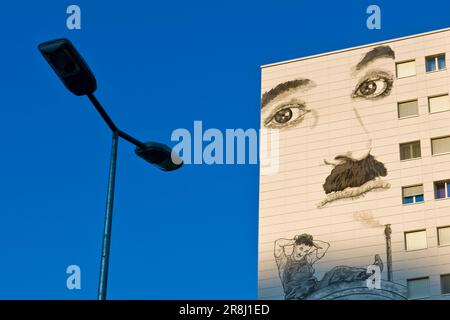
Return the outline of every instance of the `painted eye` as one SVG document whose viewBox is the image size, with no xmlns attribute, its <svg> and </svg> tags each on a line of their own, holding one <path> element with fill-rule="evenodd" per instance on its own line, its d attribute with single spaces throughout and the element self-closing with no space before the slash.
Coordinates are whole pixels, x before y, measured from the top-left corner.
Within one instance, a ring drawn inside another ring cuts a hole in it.
<svg viewBox="0 0 450 320">
<path fill-rule="evenodd" d="M 311 111 L 306 109 L 305 105 L 298 103 L 290 103 L 292 104 L 283 105 L 275 109 L 267 118 L 264 123 L 266 127 L 274 129 L 288 127 L 300 123 L 303 119 L 306 113 Z"/>
<path fill-rule="evenodd" d="M 375 98 L 387 96 L 390 92 L 393 84 L 393 80 L 392 76 L 387 73 L 383 72 L 379 72 L 377 73 L 373 73 L 365 77 L 356 87 L 352 95 L 353 98 L 358 97 L 369 99 L 375 99 Z"/>
<path fill-rule="evenodd" d="M 278 123 L 281 124 L 287 123 L 288 121 L 292 119 L 293 112 L 292 111 L 290 108 L 286 108 L 279 111 L 275 114 L 273 120 Z"/>
</svg>

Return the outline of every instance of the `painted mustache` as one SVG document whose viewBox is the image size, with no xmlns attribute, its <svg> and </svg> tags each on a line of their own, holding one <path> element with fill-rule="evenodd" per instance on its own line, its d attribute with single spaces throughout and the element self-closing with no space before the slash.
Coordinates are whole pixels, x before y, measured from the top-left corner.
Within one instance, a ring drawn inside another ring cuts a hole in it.
<svg viewBox="0 0 450 320">
<path fill-rule="evenodd" d="M 328 194 L 333 192 L 342 191 L 347 188 L 352 188 L 359 187 L 372 180 L 378 177 L 383 177 L 387 175 L 387 170 L 383 163 L 376 160 L 369 152 L 363 159 L 355 159 L 347 156 L 341 155 L 335 157 L 335 160 L 340 162 L 339 164 L 335 164 L 329 176 L 327 177 L 323 186 L 325 193 Z"/>
</svg>

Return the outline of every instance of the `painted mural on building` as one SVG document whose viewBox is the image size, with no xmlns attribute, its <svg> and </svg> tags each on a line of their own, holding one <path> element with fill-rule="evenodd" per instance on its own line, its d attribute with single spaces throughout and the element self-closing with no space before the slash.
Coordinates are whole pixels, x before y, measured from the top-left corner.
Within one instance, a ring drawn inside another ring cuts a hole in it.
<svg viewBox="0 0 450 320">
<path fill-rule="evenodd" d="M 323 183 L 324 198 L 316 206 L 318 214 L 323 207 L 339 200 L 355 201 L 372 191 L 382 191 L 390 188 L 390 184 L 387 180 L 388 169 L 372 152 L 372 141 L 371 134 L 366 128 L 359 115 L 357 108 L 359 100 L 379 100 L 390 95 L 394 84 L 393 71 L 370 67 L 373 62 L 381 58 L 395 59 L 395 52 L 388 46 L 377 46 L 364 54 L 356 65 L 347 70 L 355 80 L 356 85 L 352 91 L 348 93 L 355 104 L 354 117 L 367 138 L 366 152 L 360 157 L 353 156 L 353 149 L 341 154 L 336 154 L 332 160 L 324 159 L 323 163 L 317 163 L 317 167 L 324 164 L 330 167 L 330 172 Z M 327 292 L 328 296 L 339 297 L 338 292 L 352 289 L 353 297 L 372 295 L 366 291 L 358 291 L 354 285 L 364 283 L 369 278 L 366 267 L 344 266 L 334 266 L 320 280 L 316 277 L 314 265 L 324 258 L 331 244 L 327 242 L 314 239 L 310 234 L 302 233 L 290 238 L 276 240 L 274 246 L 275 261 L 286 300 L 300 300 L 312 298 L 321 298 L 320 292 Z M 263 126 L 273 129 L 286 130 L 304 125 L 312 130 L 320 122 L 321 116 L 319 112 L 307 104 L 301 96 L 317 86 L 313 79 L 298 77 L 277 85 L 262 95 L 261 109 Z M 385 295 L 381 294 L 378 298 L 402 299 L 406 297 L 405 288 L 390 281 L 384 282 Z M 368 265 L 377 265 L 383 271 L 384 265 L 379 253 L 374 253 L 374 261 L 368 261 Z M 388 251 L 388 261 L 392 261 Z"/>
<path fill-rule="evenodd" d="M 285 300 L 301 300 L 307 298 L 310 294 L 323 289 L 333 284 L 339 284 L 367 280 L 371 275 L 365 268 L 346 266 L 336 266 L 326 273 L 320 281 L 315 276 L 314 264 L 325 256 L 330 244 L 324 241 L 314 240 L 312 235 L 306 234 L 300 234 L 291 239 L 278 239 L 275 243 L 274 255 L 285 294 Z M 379 267 L 382 272 L 383 269 L 383 262 L 377 253 L 372 264 Z"/>
<path fill-rule="evenodd" d="M 356 199 L 364 195 L 369 191 L 387 189 L 391 187 L 389 183 L 379 178 L 387 176 L 387 170 L 383 163 L 377 161 L 371 153 L 372 141 L 368 132 L 361 120 L 358 111 L 354 108 L 355 116 L 363 129 L 368 139 L 367 154 L 359 159 L 353 158 L 351 149 L 345 154 L 336 155 L 333 162 L 324 159 L 325 164 L 331 165 L 333 169 L 323 185 L 326 196 L 316 207 L 320 208 L 327 204 L 340 199 Z M 267 128 L 276 129 L 285 129 L 295 127 L 302 124 L 303 120 L 310 114 L 314 119 L 312 127 L 321 119 L 317 111 L 308 108 L 301 98 L 302 93 L 316 86 L 315 82 L 311 79 L 297 78 L 277 85 L 272 89 L 263 94 L 261 103 L 263 123 Z M 378 69 L 368 69 L 358 81 L 354 89 L 350 94 L 355 101 L 359 99 L 375 100 L 388 96 L 392 90 L 394 78 L 390 70 Z M 353 69 L 348 71 L 352 74 L 360 72 L 369 67 L 372 62 L 381 58 L 388 58 L 395 59 L 395 52 L 388 46 L 378 46 L 366 53 Z"/>
</svg>

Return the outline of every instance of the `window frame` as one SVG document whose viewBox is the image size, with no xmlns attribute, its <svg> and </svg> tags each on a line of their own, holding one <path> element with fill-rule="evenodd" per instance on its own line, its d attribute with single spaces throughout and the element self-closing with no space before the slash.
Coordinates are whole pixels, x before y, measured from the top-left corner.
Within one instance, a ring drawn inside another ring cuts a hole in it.
<svg viewBox="0 0 450 320">
<path fill-rule="evenodd" d="M 420 204 L 425 202 L 423 186 L 423 182 L 422 184 L 417 184 L 406 186 L 402 186 L 402 204 L 405 205 L 409 205 Z M 405 198 L 404 193 L 404 189 L 406 188 L 415 187 L 418 186 L 422 186 L 422 189 L 423 193 L 421 194 L 423 198 L 423 201 L 416 201 L 417 194 L 416 196 L 413 196 L 414 201 L 411 203 L 405 203 L 404 200 Z"/>
<path fill-rule="evenodd" d="M 426 73 L 432 73 L 441 71 L 445 71 L 447 69 L 446 56 L 446 52 L 438 54 L 432 55 L 430 55 L 425 57 L 425 69 Z M 428 59 L 434 59 L 435 65 L 436 65 L 436 69 L 435 70 L 427 71 L 427 65 Z M 440 57 L 443 56 L 444 60 L 445 66 L 443 69 L 439 69 L 439 57 Z"/>
<path fill-rule="evenodd" d="M 418 117 L 419 115 L 419 108 L 418 99 L 410 99 L 412 100 L 408 100 L 397 102 L 397 111 L 398 119 L 405 119 L 414 117 Z M 406 116 L 404 117 L 400 117 L 400 105 L 402 104 L 409 103 L 411 102 L 417 102 L 417 114 L 413 115 Z"/>
<path fill-rule="evenodd" d="M 429 96 L 427 97 L 428 109 L 428 113 L 431 114 L 435 114 L 443 112 L 447 112 L 450 111 L 450 95 L 447 93 L 442 93 L 444 94 L 440 94 Z M 447 110 L 436 111 L 432 112 L 431 109 L 430 99 L 442 97 L 443 97 L 446 96 L 448 97 L 449 107 Z"/>
<path fill-rule="evenodd" d="M 431 152 L 432 156 L 438 156 L 448 154 L 450 154 L 450 150 L 446 152 L 440 153 L 435 154 L 433 148 L 433 140 L 443 139 L 445 138 L 449 138 L 450 141 L 450 135 L 446 135 L 444 136 L 440 136 L 432 138 L 430 138 L 431 146 Z"/>
<path fill-rule="evenodd" d="M 412 252 L 424 250 L 427 250 L 428 248 L 427 229 L 417 229 L 419 230 L 404 231 L 404 246 L 405 252 Z M 418 232 L 425 232 L 426 247 L 424 248 L 416 249 L 412 249 L 408 250 L 407 238 L 407 234 L 413 233 L 417 233 Z"/>
<path fill-rule="evenodd" d="M 444 226 L 436 227 L 437 234 L 438 246 L 439 247 L 445 247 L 450 246 L 450 242 L 449 244 L 441 244 L 440 236 L 439 231 L 441 229 L 445 229 L 450 228 L 450 225 L 448 225 Z"/>
<path fill-rule="evenodd" d="M 420 277 L 407 279 L 407 288 L 408 289 L 408 283 L 410 281 L 425 280 L 426 278 L 427 282 L 427 289 L 428 287 L 427 293 L 428 295 L 422 297 L 412 298 L 409 297 L 409 290 L 408 290 L 407 291 L 407 294 L 408 300 L 417 300 L 426 299 L 431 297 L 430 278 L 429 276 L 423 276 L 425 277 Z"/>
<path fill-rule="evenodd" d="M 442 180 L 434 181 L 433 184 L 434 190 L 434 194 L 435 200 L 441 200 L 450 199 L 450 193 L 448 188 L 450 185 L 450 179 L 444 179 L 446 180 Z M 439 183 L 444 183 L 444 185 L 445 197 L 441 198 L 437 198 L 436 196 L 437 194 L 436 192 L 437 190 L 436 185 Z"/>
<path fill-rule="evenodd" d="M 420 159 L 422 158 L 421 145 L 421 140 L 416 140 L 412 141 L 401 143 L 399 145 L 400 161 L 407 161 Z M 413 148 L 412 144 L 418 142 L 419 145 L 420 155 L 419 157 L 413 157 L 405 159 L 402 159 L 402 146 L 410 144 L 411 145 L 410 149 L 411 153 L 412 156 L 413 152 Z"/>
<path fill-rule="evenodd" d="M 444 293 L 443 291 L 442 280 L 443 277 L 448 276 L 450 279 L 450 273 L 446 273 L 448 274 L 441 274 L 440 277 L 440 281 L 441 295 L 450 295 L 450 290 L 448 293 Z"/>
<path fill-rule="evenodd" d="M 396 79 L 400 79 L 407 78 L 415 76 L 417 76 L 417 68 L 415 61 L 416 63 L 416 59 L 408 59 L 410 60 L 406 60 L 398 62 L 395 63 L 396 73 Z M 398 72 L 398 65 L 407 63 L 411 63 L 409 62 L 414 62 L 415 64 L 415 71 L 414 75 L 410 75 L 401 77 L 399 77 Z"/>
</svg>

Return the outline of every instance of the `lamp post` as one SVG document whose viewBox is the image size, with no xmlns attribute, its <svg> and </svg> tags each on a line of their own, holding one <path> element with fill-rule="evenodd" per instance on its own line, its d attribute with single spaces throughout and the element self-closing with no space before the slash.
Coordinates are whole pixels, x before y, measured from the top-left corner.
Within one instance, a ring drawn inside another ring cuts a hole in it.
<svg viewBox="0 0 450 320">
<path fill-rule="evenodd" d="M 101 116 L 112 132 L 112 142 L 107 193 L 101 260 L 98 293 L 98 300 L 106 300 L 111 235 L 116 169 L 118 142 L 120 137 L 136 146 L 135 153 L 146 161 L 165 171 L 172 171 L 181 167 L 183 163 L 181 158 L 172 152 L 171 148 L 164 144 L 153 142 L 144 143 L 140 141 L 118 128 L 97 99 L 94 94 L 97 88 L 96 79 L 92 72 L 82 57 L 77 51 L 70 41 L 66 39 L 59 39 L 43 43 L 38 46 L 39 50 L 69 91 L 78 96 L 87 96 L 97 111 Z"/>
</svg>

